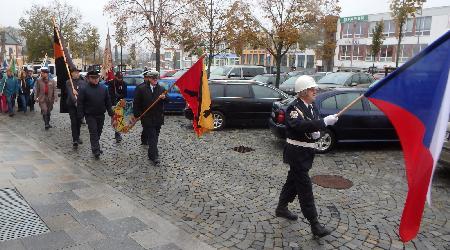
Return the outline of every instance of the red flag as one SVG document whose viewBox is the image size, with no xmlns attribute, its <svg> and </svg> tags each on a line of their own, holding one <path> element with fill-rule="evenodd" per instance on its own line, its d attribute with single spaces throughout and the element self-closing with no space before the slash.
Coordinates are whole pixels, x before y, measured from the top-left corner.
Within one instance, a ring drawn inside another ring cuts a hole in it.
<svg viewBox="0 0 450 250">
<path fill-rule="evenodd" d="M 188 105 L 191 109 L 193 113 L 193 124 L 194 130 L 198 136 L 213 129 L 213 120 L 210 108 L 211 104 L 211 100 L 207 78 L 203 62 L 204 56 L 202 56 L 194 65 L 175 82 Z"/>
</svg>

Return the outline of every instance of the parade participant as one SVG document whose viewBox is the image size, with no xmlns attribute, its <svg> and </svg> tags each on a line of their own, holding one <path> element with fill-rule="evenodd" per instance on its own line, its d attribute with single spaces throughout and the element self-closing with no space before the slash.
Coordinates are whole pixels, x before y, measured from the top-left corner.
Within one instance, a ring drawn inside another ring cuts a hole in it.
<svg viewBox="0 0 450 250">
<path fill-rule="evenodd" d="M 57 101 L 57 95 L 56 91 L 58 86 L 54 80 L 49 79 L 49 70 L 45 67 L 41 67 L 41 77 L 37 81 L 35 88 L 35 100 L 38 102 L 41 109 L 41 113 L 43 116 L 46 131 L 47 130 L 52 127 L 50 124 L 51 111 L 52 111 L 54 103 Z"/>
<path fill-rule="evenodd" d="M 123 80 L 123 78 L 122 74 L 119 70 L 117 73 L 116 71 L 115 78 L 112 80 L 107 82 L 106 84 L 108 87 L 109 93 L 111 100 L 112 106 L 116 106 L 120 99 L 125 99 L 127 94 L 127 88 L 126 84 Z M 115 139 L 117 143 L 119 143 L 123 140 L 119 132 L 115 132 Z"/>
<path fill-rule="evenodd" d="M 85 117 L 90 136 L 91 149 L 95 159 L 99 159 L 101 153 L 104 153 L 100 148 L 99 142 L 104 124 L 105 117 L 104 113 L 108 111 L 108 115 L 112 117 L 113 113 L 112 109 L 111 100 L 106 86 L 99 84 L 100 77 L 98 71 L 89 71 L 86 76 L 88 83 L 87 85 L 79 90 L 77 102 L 78 119 Z"/>
<path fill-rule="evenodd" d="M 161 127 L 164 123 L 164 101 L 160 101 L 142 117 L 141 122 L 143 129 L 143 133 L 147 137 L 143 139 L 149 144 L 148 153 L 148 158 L 156 165 L 160 163 L 158 149 L 157 147 L 158 139 Z M 141 84 L 136 88 L 133 105 L 133 109 L 134 119 L 139 116 L 151 105 L 159 98 L 164 100 L 166 97 L 164 93 L 164 88 L 157 84 L 159 73 L 155 71 L 153 72 L 148 72 L 144 73 L 144 84 Z"/>
<path fill-rule="evenodd" d="M 79 144 L 83 143 L 80 137 L 81 118 L 78 117 L 77 106 L 77 100 L 78 92 L 87 84 L 84 80 L 80 78 L 80 70 L 75 67 L 70 69 L 72 83 L 70 79 L 66 81 L 66 90 L 68 97 L 66 101 L 71 123 L 71 127 L 73 146 L 75 148 L 77 148 Z"/>
<path fill-rule="evenodd" d="M 27 105 L 29 101 L 30 97 L 31 90 L 29 85 L 26 80 L 27 74 L 24 70 L 20 74 L 19 81 L 20 85 L 19 96 L 21 107 L 20 111 L 23 111 L 25 114 L 27 110 Z"/>
<path fill-rule="evenodd" d="M 25 81 L 28 86 L 28 87 L 30 90 L 29 101 L 28 99 L 27 105 L 29 105 L 30 109 L 30 111 L 34 111 L 34 103 L 35 105 L 34 96 L 34 87 L 36 79 L 32 77 L 33 72 L 32 68 L 28 68 L 26 72 L 26 76 Z"/>
<path fill-rule="evenodd" d="M 312 166 L 315 154 L 315 143 L 320 137 L 320 130 L 324 130 L 326 126 L 333 125 L 337 122 L 338 118 L 336 115 L 330 115 L 320 120 L 318 110 L 312 105 L 315 100 L 318 86 L 313 78 L 305 75 L 298 78 L 295 83 L 295 91 L 298 97 L 290 103 L 286 111 L 286 143 L 283 154 L 284 162 L 290 164 L 290 169 L 288 173 L 287 179 L 283 187 L 279 198 L 279 202 L 275 212 L 277 217 L 283 217 L 292 220 L 297 220 L 299 217 L 288 210 L 288 204 L 293 201 L 298 194 L 301 210 L 305 218 L 309 221 L 313 235 L 319 237 L 323 237 L 331 233 L 331 231 L 322 226 L 319 222 L 313 194 L 312 185 L 309 172 Z"/>
<path fill-rule="evenodd" d="M 6 71 L 6 75 L 7 76 L 2 79 L 2 83 L 0 85 L 0 89 L 2 89 L 2 94 L 6 96 L 7 101 L 8 111 L 10 117 L 14 116 L 15 97 L 19 94 L 19 91 L 20 87 L 19 86 L 19 82 L 16 77 L 13 76 L 12 70 L 8 68 Z"/>
</svg>

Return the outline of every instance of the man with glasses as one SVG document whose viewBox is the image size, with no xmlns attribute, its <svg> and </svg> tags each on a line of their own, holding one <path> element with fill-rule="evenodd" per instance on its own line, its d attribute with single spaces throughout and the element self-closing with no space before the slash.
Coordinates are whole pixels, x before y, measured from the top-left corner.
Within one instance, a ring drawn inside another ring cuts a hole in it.
<svg viewBox="0 0 450 250">
<path fill-rule="evenodd" d="M 99 84 L 99 73 L 96 71 L 89 71 L 86 76 L 88 83 L 85 87 L 80 89 L 78 93 L 77 105 L 78 119 L 85 117 L 90 136 L 91 149 L 95 159 L 99 159 L 101 153 L 104 153 L 100 148 L 99 142 L 103 127 L 105 118 L 104 113 L 107 111 L 112 120 L 113 111 L 110 98 L 107 87 Z"/>
<path fill-rule="evenodd" d="M 143 127 L 143 135 L 147 138 L 143 138 L 144 142 L 147 142 L 149 146 L 148 151 L 148 158 L 156 165 L 160 163 L 157 145 L 161 127 L 164 123 L 164 109 L 165 89 L 157 83 L 159 74 L 160 73 L 156 72 L 148 72 L 144 73 L 144 83 L 137 86 L 135 93 L 133 107 L 133 113 L 134 115 L 133 120 L 143 114 L 145 110 L 157 100 L 162 99 L 143 116 L 141 120 L 141 123 Z"/>
</svg>

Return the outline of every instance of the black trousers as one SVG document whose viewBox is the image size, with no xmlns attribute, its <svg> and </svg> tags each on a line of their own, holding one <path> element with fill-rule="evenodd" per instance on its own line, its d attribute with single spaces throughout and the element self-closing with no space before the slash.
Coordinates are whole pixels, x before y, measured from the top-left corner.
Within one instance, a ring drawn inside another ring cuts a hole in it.
<svg viewBox="0 0 450 250">
<path fill-rule="evenodd" d="M 77 116 L 77 107 L 73 106 L 68 106 L 68 110 L 71 123 L 71 129 L 73 142 L 78 141 L 80 134 L 81 120 L 82 119 Z"/>
<path fill-rule="evenodd" d="M 148 144 L 148 135 L 144 133 L 146 133 L 146 131 L 144 127 L 143 128 L 143 129 L 141 133 L 141 144 Z"/>
<path fill-rule="evenodd" d="M 146 126 L 142 128 L 144 129 L 143 133 L 147 136 L 147 142 L 149 146 L 148 151 L 148 157 L 150 160 L 154 160 L 158 158 L 159 156 L 157 145 L 160 132 L 161 126 Z"/>
<path fill-rule="evenodd" d="M 86 122 L 87 123 L 90 136 L 90 139 L 91 149 L 94 154 L 96 154 L 100 153 L 100 146 L 99 142 L 103 127 L 105 118 L 104 114 L 100 115 L 87 115 L 85 116 Z"/>
<path fill-rule="evenodd" d="M 296 196 L 298 197 L 302 213 L 309 222 L 317 220 L 317 214 L 312 187 L 312 183 L 309 174 L 309 170 L 311 169 L 314 158 L 314 149 L 295 146 L 287 143 L 284 150 L 284 162 L 290 164 L 290 169 L 288 173 L 287 179 L 282 189 L 279 199 L 279 206 L 283 207 L 288 205 L 288 203 L 293 202 Z"/>
</svg>

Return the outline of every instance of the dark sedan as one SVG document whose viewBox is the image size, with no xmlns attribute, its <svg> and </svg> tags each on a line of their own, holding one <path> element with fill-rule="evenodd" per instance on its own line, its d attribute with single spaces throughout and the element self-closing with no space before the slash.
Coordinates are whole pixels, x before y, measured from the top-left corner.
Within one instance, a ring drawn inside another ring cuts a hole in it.
<svg viewBox="0 0 450 250">
<path fill-rule="evenodd" d="M 337 142 L 351 142 L 374 141 L 398 141 L 397 135 L 392 125 L 386 116 L 374 105 L 367 98 L 362 98 L 346 112 L 339 117 L 339 121 L 333 126 L 329 126 L 323 131 L 322 136 L 318 143 L 318 147 L 317 151 L 323 153 L 329 151 L 335 146 Z M 318 94 L 315 101 L 321 117 L 337 113 L 341 110 L 348 104 L 366 91 L 366 89 L 356 88 L 342 88 L 335 89 Z M 293 99 L 288 99 L 283 101 L 274 103 L 271 116 L 269 120 L 269 125 L 273 134 L 280 138 L 285 138 L 285 127 L 284 123 L 285 115 L 285 111 L 288 105 Z"/>
<path fill-rule="evenodd" d="M 287 99 L 288 95 L 277 89 L 269 85 L 252 81 L 238 80 L 211 80 L 209 85 L 211 96 L 211 108 L 214 119 L 214 129 L 217 130 L 223 129 L 227 125 L 266 125 L 271 113 L 273 102 Z M 190 108 L 185 108 L 185 117 L 192 120 L 192 112 Z"/>
<path fill-rule="evenodd" d="M 265 83 L 271 85 L 275 85 L 276 79 L 276 74 L 260 74 L 262 75 L 258 75 L 251 79 L 251 80 L 260 82 Z M 281 73 L 280 76 L 280 84 L 287 80 L 289 77 L 289 75 L 284 73 Z"/>
<path fill-rule="evenodd" d="M 366 73 L 356 72 L 337 72 L 326 75 L 317 82 L 320 88 L 324 88 L 347 87 L 368 87 L 371 83 L 375 81 L 372 75 Z"/>
</svg>

